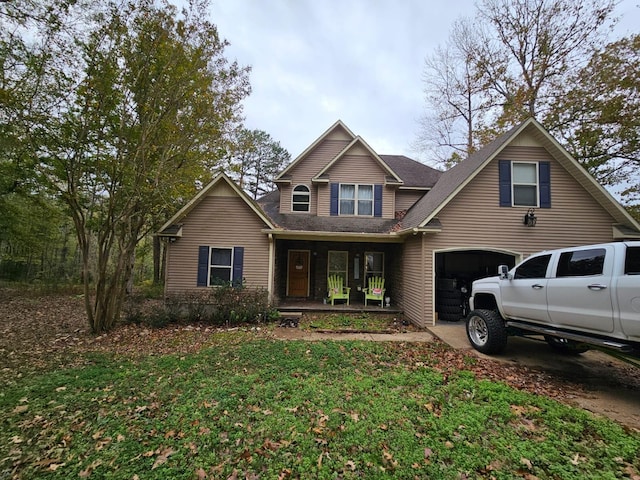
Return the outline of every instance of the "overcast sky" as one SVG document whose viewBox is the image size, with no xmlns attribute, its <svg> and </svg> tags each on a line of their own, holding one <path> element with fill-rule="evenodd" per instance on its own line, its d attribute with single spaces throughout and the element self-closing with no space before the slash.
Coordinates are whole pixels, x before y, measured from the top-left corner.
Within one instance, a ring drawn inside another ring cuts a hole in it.
<svg viewBox="0 0 640 480">
<path fill-rule="evenodd" d="M 452 23 L 461 16 L 473 16 L 473 0 L 212 0 L 211 17 L 221 36 L 232 44 L 225 50 L 228 59 L 237 60 L 240 65 L 253 67 L 250 78 L 253 93 L 243 102 L 247 128 L 264 130 L 296 157 L 339 118 L 356 134 L 360 135 L 378 154 L 404 154 L 427 163 L 428 159 L 411 149 L 418 133 L 418 121 L 424 112 L 423 81 L 424 59 L 448 38 Z M 620 36 L 640 32 L 640 15 L 639 0 L 623 0 L 616 11 L 622 18 L 615 32 Z"/>
</svg>

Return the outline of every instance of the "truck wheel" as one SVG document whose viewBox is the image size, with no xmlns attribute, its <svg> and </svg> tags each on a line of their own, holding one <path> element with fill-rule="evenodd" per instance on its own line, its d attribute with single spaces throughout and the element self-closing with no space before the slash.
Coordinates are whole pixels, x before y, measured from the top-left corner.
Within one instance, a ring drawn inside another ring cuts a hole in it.
<svg viewBox="0 0 640 480">
<path fill-rule="evenodd" d="M 486 354 L 493 354 L 502 352 L 506 346 L 507 342 L 507 331 L 503 320 L 497 310 L 490 310 L 480 309 L 471 311 L 467 317 L 466 324 L 467 337 L 474 348 L 479 351 Z"/>
<path fill-rule="evenodd" d="M 545 339 L 549 346 L 555 351 L 563 354 L 572 355 L 578 355 L 585 352 L 590 349 L 581 344 L 574 341 L 563 338 L 551 336 L 545 336 Z"/>
</svg>

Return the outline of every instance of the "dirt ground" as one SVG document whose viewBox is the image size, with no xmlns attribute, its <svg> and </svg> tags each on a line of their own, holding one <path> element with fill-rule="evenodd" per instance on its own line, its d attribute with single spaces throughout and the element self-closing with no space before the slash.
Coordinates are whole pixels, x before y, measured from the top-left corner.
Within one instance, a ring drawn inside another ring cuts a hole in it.
<svg viewBox="0 0 640 480">
<path fill-rule="evenodd" d="M 640 433 L 640 369 L 627 365 L 598 352 L 588 352 L 578 357 L 565 357 L 550 353 L 544 345 L 522 339 L 510 339 L 507 353 L 500 357 L 488 357 L 478 354 L 460 339 L 460 331 L 448 330 L 449 341 L 438 331 L 409 331 L 376 335 L 364 333 L 352 334 L 343 333 L 311 332 L 296 328 L 264 326 L 258 328 L 250 327 L 246 329 L 258 337 L 267 338 L 312 340 L 357 338 L 364 340 L 395 341 L 410 344 L 419 342 L 442 347 L 430 349 L 429 354 L 439 356 L 439 364 L 451 371 L 461 367 L 470 370 L 478 377 L 504 382 L 516 388 L 547 396 L 610 418 Z M 199 325 L 172 325 L 159 329 L 152 329 L 142 325 L 121 325 L 108 334 L 97 336 L 89 332 L 84 312 L 84 301 L 80 296 L 58 295 L 36 297 L 23 295 L 19 292 L 0 289 L 0 385 L 10 384 L 24 374 L 47 368 L 60 368 L 83 364 L 84 353 L 92 351 L 110 352 L 128 356 L 137 356 L 149 354 L 192 353 L 207 345 L 210 338 L 219 333 L 220 329 Z M 477 356 L 481 361 L 469 362 L 468 356 Z M 416 347 L 416 356 L 421 351 Z"/>
</svg>

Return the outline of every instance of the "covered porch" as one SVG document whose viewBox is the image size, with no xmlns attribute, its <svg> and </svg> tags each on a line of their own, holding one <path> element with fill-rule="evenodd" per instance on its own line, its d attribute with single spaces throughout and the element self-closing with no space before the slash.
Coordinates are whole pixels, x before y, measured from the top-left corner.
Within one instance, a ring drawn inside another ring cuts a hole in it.
<svg viewBox="0 0 640 480">
<path fill-rule="evenodd" d="M 363 237 L 361 242 L 351 238 L 347 241 L 331 240 L 276 239 L 274 265 L 274 299 L 279 307 L 285 311 L 293 310 L 338 312 L 363 311 L 388 313 L 401 312 L 402 298 L 402 275 L 400 269 L 403 247 L 401 243 L 396 242 L 371 241 L 371 238 Z M 328 276 L 340 275 L 344 282 L 344 287 L 349 287 L 349 302 L 336 300 L 332 306 L 328 298 Z M 364 306 L 365 292 L 370 277 L 380 277 L 385 279 L 384 289 L 385 305 L 381 306 L 379 301 L 368 300 L 368 305 Z"/>
</svg>

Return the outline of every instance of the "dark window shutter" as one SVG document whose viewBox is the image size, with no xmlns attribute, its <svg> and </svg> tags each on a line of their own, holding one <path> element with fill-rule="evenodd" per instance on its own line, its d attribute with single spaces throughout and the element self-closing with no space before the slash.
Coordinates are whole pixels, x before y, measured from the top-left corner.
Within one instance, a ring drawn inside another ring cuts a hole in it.
<svg viewBox="0 0 640 480">
<path fill-rule="evenodd" d="M 500 200 L 499 205 L 502 207 L 512 207 L 511 192 L 511 162 L 507 160 L 499 160 L 499 190 Z"/>
<path fill-rule="evenodd" d="M 339 183 L 330 183 L 330 215 L 334 216 L 338 215 L 338 209 L 339 187 Z"/>
<path fill-rule="evenodd" d="M 197 286 L 201 287 L 202 286 L 206 287 L 207 286 L 209 266 L 209 258 L 210 246 L 199 246 L 198 263 Z"/>
<path fill-rule="evenodd" d="M 234 286 L 241 286 L 243 281 L 243 267 L 244 247 L 234 247 L 233 263 L 232 282 Z"/>
<path fill-rule="evenodd" d="M 540 201 L 540 208 L 551 208 L 551 200 L 550 177 L 550 162 L 547 161 L 543 162 L 539 162 Z"/>
<path fill-rule="evenodd" d="M 374 186 L 374 216 L 377 217 L 381 217 L 382 215 L 382 185 L 377 184 L 375 185 Z"/>
</svg>

